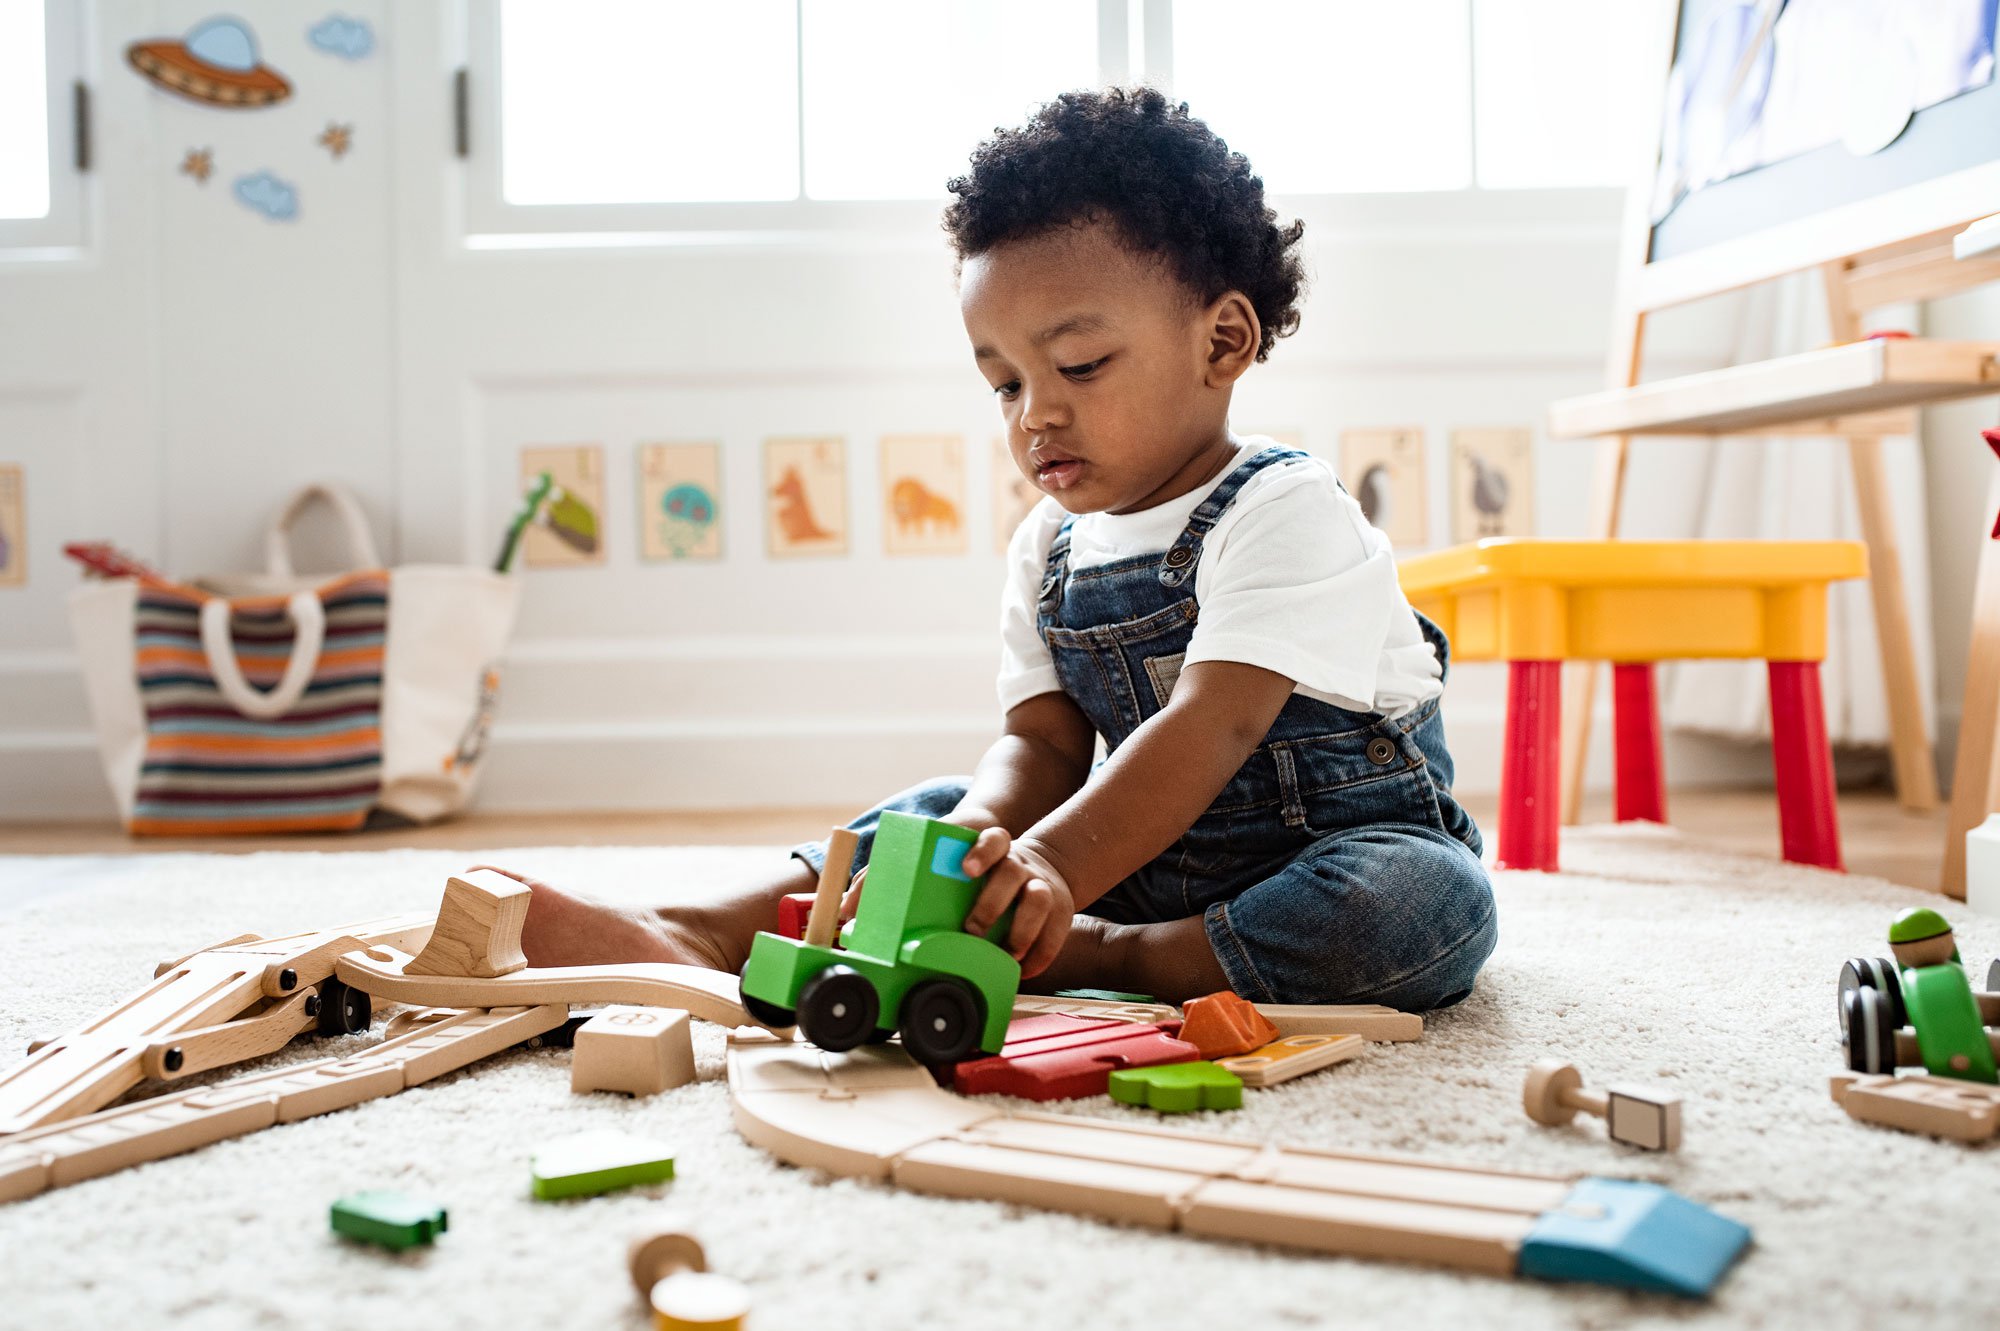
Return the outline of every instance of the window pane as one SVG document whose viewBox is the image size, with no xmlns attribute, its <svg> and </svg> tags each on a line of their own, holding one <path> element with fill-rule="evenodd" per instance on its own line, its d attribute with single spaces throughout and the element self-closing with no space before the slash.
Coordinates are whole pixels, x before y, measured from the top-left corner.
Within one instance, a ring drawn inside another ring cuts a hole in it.
<svg viewBox="0 0 2000 1331">
<path fill-rule="evenodd" d="M 1471 181 L 1469 32 L 1464 0 L 1175 0 L 1173 15 L 1174 94 L 1248 159 L 1273 193 L 1440 190 L 1467 187 Z"/>
<path fill-rule="evenodd" d="M 46 68 L 43 0 L 0 0 L 0 219 L 40 218 L 48 215 L 50 200 Z"/>
<path fill-rule="evenodd" d="M 798 181 L 796 15 L 794 0 L 563 0 L 502 0 L 500 85 L 503 195 L 510 204 L 553 204 L 769 200 L 796 198 Z"/>
<path fill-rule="evenodd" d="M 1513 188 L 1628 185 L 1644 166 L 1645 146 L 1636 143 L 1645 99 L 1659 96 L 1666 72 L 1642 69 L 1648 26 L 1623 7 L 1603 0 L 1474 0 L 1478 179 L 1483 188 Z"/>
<path fill-rule="evenodd" d="M 1035 106 L 1068 89 L 1095 86 L 1098 77 L 1096 5 L 1076 0 L 803 0 L 806 194 L 819 198 L 942 198 L 947 178 L 963 173 L 971 150 L 998 126 L 1018 126 Z"/>
</svg>

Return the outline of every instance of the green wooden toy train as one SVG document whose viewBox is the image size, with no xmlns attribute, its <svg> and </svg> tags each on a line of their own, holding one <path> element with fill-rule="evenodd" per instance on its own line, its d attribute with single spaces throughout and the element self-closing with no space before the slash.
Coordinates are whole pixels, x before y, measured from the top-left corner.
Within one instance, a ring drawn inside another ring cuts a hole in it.
<svg viewBox="0 0 2000 1331">
<path fill-rule="evenodd" d="M 961 927 L 985 879 L 967 876 L 961 864 L 977 835 L 972 830 L 931 819 L 891 812 L 881 815 L 870 856 L 865 888 L 855 918 L 842 927 L 836 947 L 821 947 L 771 932 L 758 933 L 741 976 L 743 1005 L 756 1020 L 774 1026 L 797 1024 L 816 1046 L 837 1052 L 900 1035 L 905 1051 L 926 1064 L 954 1063 L 978 1052 L 997 1053 L 1003 1044 L 1020 978 L 1020 965 L 999 945 L 1011 923 L 1011 911 L 981 937 Z"/>
</svg>

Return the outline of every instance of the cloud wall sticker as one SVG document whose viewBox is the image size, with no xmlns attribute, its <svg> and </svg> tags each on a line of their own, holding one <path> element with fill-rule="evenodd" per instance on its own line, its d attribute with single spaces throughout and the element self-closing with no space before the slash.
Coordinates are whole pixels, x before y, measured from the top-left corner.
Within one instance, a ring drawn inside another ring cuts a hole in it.
<svg viewBox="0 0 2000 1331">
<path fill-rule="evenodd" d="M 298 209 L 297 191 L 293 186 L 266 170 L 238 178 L 233 185 L 233 191 L 238 200 L 245 206 L 261 213 L 272 221 L 290 221 L 295 219 Z"/>
<path fill-rule="evenodd" d="M 321 51 L 352 61 L 362 59 L 372 52 L 375 42 L 373 31 L 367 22 L 336 13 L 329 16 L 307 30 L 308 39 L 313 46 Z"/>
</svg>

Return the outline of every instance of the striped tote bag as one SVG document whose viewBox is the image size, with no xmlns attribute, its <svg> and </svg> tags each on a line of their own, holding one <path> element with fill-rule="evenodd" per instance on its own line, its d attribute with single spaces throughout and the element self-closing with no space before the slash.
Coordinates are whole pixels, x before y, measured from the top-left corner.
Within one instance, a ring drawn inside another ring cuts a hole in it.
<svg viewBox="0 0 2000 1331">
<path fill-rule="evenodd" d="M 431 821 L 461 808 L 470 796 L 497 691 L 497 661 L 514 618 L 517 585 L 511 577 L 481 569 L 443 566 L 382 569 L 358 504 L 342 489 L 314 485 L 293 498 L 270 529 L 265 574 L 181 582 L 132 578 L 87 585 L 74 593 L 71 610 L 103 759 L 121 814 L 133 835 L 216 835 L 358 829 L 378 808 L 414 821 Z M 305 505 L 316 500 L 332 505 L 346 532 L 352 571 L 318 580 L 292 575 L 288 529 Z"/>
</svg>

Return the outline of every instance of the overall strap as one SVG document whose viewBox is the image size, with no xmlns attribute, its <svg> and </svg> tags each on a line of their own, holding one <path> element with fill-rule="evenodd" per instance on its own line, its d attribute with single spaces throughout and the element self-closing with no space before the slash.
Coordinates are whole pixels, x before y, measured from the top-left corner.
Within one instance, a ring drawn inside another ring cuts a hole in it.
<svg viewBox="0 0 2000 1331">
<path fill-rule="evenodd" d="M 1043 613 L 1054 614 L 1061 598 L 1061 589 L 1067 566 L 1067 557 L 1071 542 L 1071 526 L 1074 520 L 1074 514 L 1066 514 L 1051 544 L 1045 568 L 1045 574 L 1038 598 L 1038 607 Z"/>
<path fill-rule="evenodd" d="M 1163 557 L 1157 577 L 1164 586 L 1177 587 L 1191 577 L 1197 567 L 1206 535 L 1222 517 L 1245 484 L 1259 472 L 1277 463 L 1311 456 L 1302 450 L 1274 445 L 1262 450 L 1242 462 L 1195 508 L 1186 526 Z"/>
</svg>

